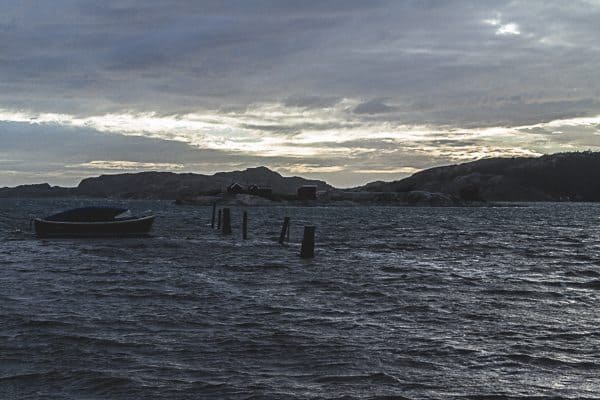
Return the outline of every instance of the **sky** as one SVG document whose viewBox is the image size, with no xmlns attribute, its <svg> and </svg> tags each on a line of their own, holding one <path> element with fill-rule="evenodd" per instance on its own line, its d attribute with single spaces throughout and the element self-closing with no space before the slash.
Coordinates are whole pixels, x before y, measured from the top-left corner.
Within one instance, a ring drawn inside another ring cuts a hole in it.
<svg viewBox="0 0 600 400">
<path fill-rule="evenodd" d="M 600 0 L 540 1 L 329 0 L 144 1 L 3 0 L 0 16 L 0 186 L 45 182 L 72 187 L 86 176 L 150 170 L 209 173 L 264 165 L 281 173 L 321 179 L 340 187 L 350 187 L 376 180 L 394 181 L 426 168 L 499 156 L 535 156 L 563 151 L 600 150 Z"/>
</svg>

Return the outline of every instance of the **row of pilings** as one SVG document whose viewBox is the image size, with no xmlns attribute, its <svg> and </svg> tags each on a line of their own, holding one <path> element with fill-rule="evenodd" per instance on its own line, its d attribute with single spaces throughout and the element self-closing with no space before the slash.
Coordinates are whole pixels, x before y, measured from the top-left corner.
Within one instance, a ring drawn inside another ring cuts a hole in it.
<svg viewBox="0 0 600 400">
<path fill-rule="evenodd" d="M 211 228 L 216 229 L 221 231 L 223 235 L 232 235 L 231 220 L 231 213 L 230 208 L 227 207 L 217 210 L 217 206 L 215 202 L 212 209 L 211 224 Z M 305 258 L 314 258 L 315 249 L 315 236 L 316 226 L 304 226 L 303 236 L 300 253 L 300 257 Z M 286 216 L 284 218 L 280 235 L 278 242 L 282 245 L 289 241 L 290 235 L 290 217 Z M 248 238 L 248 215 L 247 211 L 243 211 L 242 224 L 242 239 L 245 240 Z M 215 217 L 216 219 L 216 227 L 215 224 Z"/>
</svg>

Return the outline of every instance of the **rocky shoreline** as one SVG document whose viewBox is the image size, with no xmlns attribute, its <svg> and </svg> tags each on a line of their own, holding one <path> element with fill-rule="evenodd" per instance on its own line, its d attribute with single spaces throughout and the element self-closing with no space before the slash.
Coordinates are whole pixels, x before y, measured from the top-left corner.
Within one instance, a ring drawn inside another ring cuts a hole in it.
<svg viewBox="0 0 600 400">
<path fill-rule="evenodd" d="M 229 194 L 183 197 L 175 200 L 175 204 L 185 206 L 209 206 L 216 204 L 223 206 L 252 207 L 286 206 L 297 207 L 354 207 L 377 206 L 420 207 L 504 207 L 525 206 L 521 204 L 503 203 L 478 201 L 467 202 L 441 193 L 432 193 L 419 191 L 404 193 L 388 193 L 354 192 L 335 191 L 334 193 L 322 193 L 317 200 L 272 199 L 246 194 Z"/>
</svg>

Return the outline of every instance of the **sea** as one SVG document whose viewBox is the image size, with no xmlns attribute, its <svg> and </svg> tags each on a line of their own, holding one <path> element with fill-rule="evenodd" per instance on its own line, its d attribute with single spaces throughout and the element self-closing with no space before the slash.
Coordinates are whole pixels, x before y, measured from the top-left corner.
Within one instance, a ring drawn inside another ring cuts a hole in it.
<svg viewBox="0 0 600 400">
<path fill-rule="evenodd" d="M 600 398 L 600 204 L 533 203 L 502 207 L 277 207 L 231 208 L 233 231 L 229 237 L 210 227 L 212 207 L 180 206 L 168 201 L 119 201 L 68 199 L 1 199 L 0 204 L 0 399 L 441 399 L 565 399 Z M 96 204 L 124 206 L 139 214 L 151 211 L 157 216 L 151 237 L 120 239 L 35 239 L 30 230 L 30 219 L 70 208 Z M 316 226 L 315 258 L 302 260 L 299 255 L 303 226 Z M 278 244 L 283 217 L 291 217 L 290 243 Z M 248 211 L 248 240 L 241 239 L 242 211 Z"/>
</svg>

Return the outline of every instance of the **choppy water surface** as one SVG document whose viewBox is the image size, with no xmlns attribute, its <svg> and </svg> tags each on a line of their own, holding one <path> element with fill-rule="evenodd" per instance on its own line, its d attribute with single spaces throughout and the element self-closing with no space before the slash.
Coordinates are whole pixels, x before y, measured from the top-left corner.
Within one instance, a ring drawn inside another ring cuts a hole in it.
<svg viewBox="0 0 600 400">
<path fill-rule="evenodd" d="M 533 396 L 569 398 L 600 398 L 600 205 L 536 204 L 521 208 L 250 208 L 250 240 L 242 241 L 236 224 L 232 237 L 224 238 L 209 228 L 210 207 L 179 207 L 167 202 L 116 202 L 138 212 L 151 208 L 157 216 L 154 237 L 145 239 L 97 240 L 37 240 L 27 232 L 29 217 L 91 203 L 79 200 L 0 200 L 0 399 L 122 399 L 271 398 L 275 399 L 346 398 L 495 398 Z M 317 257 L 309 262 L 297 256 L 302 225 L 317 225 Z M 284 248 L 275 243 L 285 214 L 292 219 L 291 245 Z M 241 209 L 232 209 L 234 222 L 241 221 Z"/>
</svg>

